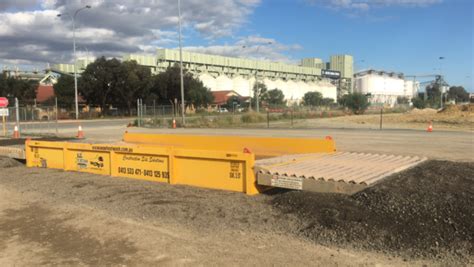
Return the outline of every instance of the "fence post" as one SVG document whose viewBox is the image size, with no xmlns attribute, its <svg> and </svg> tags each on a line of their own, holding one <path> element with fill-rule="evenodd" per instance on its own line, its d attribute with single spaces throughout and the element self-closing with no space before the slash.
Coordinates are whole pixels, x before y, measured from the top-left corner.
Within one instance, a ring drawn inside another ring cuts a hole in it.
<svg viewBox="0 0 474 267">
<path fill-rule="evenodd" d="M 56 135 L 58 135 L 58 101 L 56 96 L 55 99 L 55 115 L 56 125 L 55 123 L 56 129 Z"/>
<path fill-rule="evenodd" d="M 140 99 L 137 99 L 137 126 L 140 127 Z"/>
<path fill-rule="evenodd" d="M 16 125 L 18 129 L 19 134 L 20 132 L 20 124 L 19 109 L 19 103 L 18 98 L 15 98 L 15 102 L 16 118 Z"/>
<path fill-rule="evenodd" d="M 383 106 L 380 110 L 380 130 L 382 130 L 383 116 Z"/>
<path fill-rule="evenodd" d="M 50 128 L 51 128 L 50 126 L 51 114 L 49 106 L 47 109 L 47 127 L 46 134 L 49 134 L 51 130 Z"/>
<path fill-rule="evenodd" d="M 267 128 L 269 128 L 269 112 L 267 109 Z"/>
<path fill-rule="evenodd" d="M 291 118 L 291 127 L 293 127 L 293 110 L 291 110 L 291 116 L 290 114 Z"/>
</svg>

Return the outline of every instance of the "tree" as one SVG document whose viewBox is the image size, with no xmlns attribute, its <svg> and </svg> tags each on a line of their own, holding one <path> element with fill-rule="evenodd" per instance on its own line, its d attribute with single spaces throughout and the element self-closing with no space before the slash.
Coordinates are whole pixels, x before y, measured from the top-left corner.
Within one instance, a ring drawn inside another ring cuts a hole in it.
<svg viewBox="0 0 474 267">
<path fill-rule="evenodd" d="M 267 93 L 267 86 L 263 83 L 259 82 L 255 84 L 254 83 L 253 92 L 253 98 L 251 99 L 251 103 L 253 107 L 256 107 L 257 99 L 257 93 L 258 95 L 259 103 L 260 107 L 262 104 L 262 100 L 266 98 L 265 94 Z"/>
<path fill-rule="evenodd" d="M 397 104 L 402 105 L 409 104 L 409 99 L 406 97 L 400 96 L 398 97 L 397 98 Z"/>
<path fill-rule="evenodd" d="M 285 97 L 282 91 L 278 89 L 273 89 L 264 93 L 261 98 L 261 101 L 269 105 L 274 106 L 280 106 L 285 105 L 286 101 L 284 99 Z"/>
<path fill-rule="evenodd" d="M 348 108 L 355 114 L 363 114 L 370 104 L 366 95 L 359 93 L 350 93 L 352 94 L 343 95 L 345 96 L 341 97 L 340 102 L 343 106 Z"/>
<path fill-rule="evenodd" d="M 1 73 L 0 74 L 0 96 L 3 97 L 7 96 L 8 92 L 8 90 L 6 81 L 7 79 L 6 74 L 7 73 L 3 72 Z"/>
<path fill-rule="evenodd" d="M 23 102 L 31 101 L 36 98 L 36 92 L 38 85 L 37 81 L 30 80 L 14 77 L 9 77 L 3 72 L 0 76 L 0 96 L 10 98 L 10 100 L 17 98 Z"/>
<path fill-rule="evenodd" d="M 321 104 L 324 106 L 329 106 L 333 104 L 334 103 L 334 99 L 332 98 L 323 98 Z"/>
<path fill-rule="evenodd" d="M 308 92 L 304 94 L 303 99 L 303 104 L 306 106 L 313 106 L 311 107 L 319 106 L 321 105 L 323 101 L 323 97 L 321 93 L 319 92 L 315 92 L 315 91 L 313 92 Z"/>
<path fill-rule="evenodd" d="M 164 72 L 158 74 L 153 77 L 152 87 L 149 91 L 157 96 L 160 103 L 165 104 L 173 103 L 176 98 L 178 102 L 181 100 L 180 79 L 180 74 L 179 65 L 175 65 L 170 67 Z M 185 70 L 184 71 L 183 75 L 184 85 L 184 93 L 186 106 L 193 105 L 197 107 L 205 106 L 213 102 L 213 96 L 209 88 L 205 87 L 200 80 L 194 78 L 192 74 Z"/>
<path fill-rule="evenodd" d="M 448 95 L 448 99 L 453 100 L 457 103 L 468 102 L 469 102 L 469 93 L 461 86 L 453 86 L 449 88 Z"/>
<path fill-rule="evenodd" d="M 227 101 L 225 107 L 229 110 L 234 110 L 235 106 L 240 106 L 242 101 L 240 97 L 234 95 L 234 96 L 229 97 Z"/>
<path fill-rule="evenodd" d="M 128 114 L 131 114 L 132 110 L 136 105 L 136 99 L 140 98 L 144 98 L 148 96 L 152 83 L 151 77 L 151 73 L 150 69 L 144 66 L 138 65 L 136 61 L 124 61 L 118 69 L 118 74 L 116 78 L 116 91 L 114 95 L 116 98 L 114 102 L 118 105 L 127 107 Z"/>
<path fill-rule="evenodd" d="M 75 102 L 74 78 L 73 76 L 67 75 L 61 75 L 58 80 L 57 83 L 53 85 L 55 96 L 56 96 L 58 101 L 61 105 L 65 105 L 69 107 L 73 106 Z"/>
<path fill-rule="evenodd" d="M 441 85 L 437 83 L 432 83 L 434 84 L 427 85 L 426 88 L 427 99 L 425 102 L 430 105 L 428 106 L 435 107 L 439 107 L 440 103 L 441 93 Z"/>
<path fill-rule="evenodd" d="M 426 106 L 426 102 L 422 99 L 424 98 L 418 97 L 416 97 L 411 99 L 413 106 L 414 107 L 420 109 L 424 109 Z"/>
<path fill-rule="evenodd" d="M 100 107 L 103 114 L 107 110 L 109 105 L 116 104 L 118 87 L 124 85 L 119 83 L 122 82 L 118 77 L 124 72 L 121 72 L 121 62 L 115 58 L 108 60 L 104 57 L 100 57 L 86 67 L 85 71 L 83 72 L 79 81 L 79 87 L 81 95 L 89 105 L 96 105 Z"/>
</svg>

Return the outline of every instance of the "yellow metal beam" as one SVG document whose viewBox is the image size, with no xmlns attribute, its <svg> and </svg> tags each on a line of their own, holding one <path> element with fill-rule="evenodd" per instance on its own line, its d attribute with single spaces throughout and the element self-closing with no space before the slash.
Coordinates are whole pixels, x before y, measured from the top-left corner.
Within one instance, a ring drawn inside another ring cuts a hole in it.
<svg viewBox="0 0 474 267">
<path fill-rule="evenodd" d="M 172 146 L 178 148 L 205 150 L 228 151 L 243 151 L 244 147 L 248 149 L 258 157 L 265 156 L 278 156 L 288 154 L 323 153 L 331 153 L 336 151 L 335 142 L 330 138 L 325 139 L 311 138 L 292 138 L 270 137 L 236 136 L 204 136 L 206 135 L 154 134 L 130 133 L 126 132 L 123 137 L 123 141 L 128 143 L 143 144 L 151 144 L 161 146 Z"/>
</svg>

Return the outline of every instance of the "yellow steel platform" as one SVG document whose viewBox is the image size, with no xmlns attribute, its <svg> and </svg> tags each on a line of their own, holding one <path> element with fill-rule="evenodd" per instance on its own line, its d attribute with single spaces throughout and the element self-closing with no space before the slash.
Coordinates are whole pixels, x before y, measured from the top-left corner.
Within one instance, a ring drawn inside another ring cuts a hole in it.
<svg viewBox="0 0 474 267">
<path fill-rule="evenodd" d="M 110 144 L 91 144 L 85 143 L 40 141 L 30 140 L 26 142 L 26 158 L 28 167 L 36 167 L 51 168 L 131 178 L 233 191 L 254 195 L 268 188 L 275 187 L 322 192 L 330 192 L 352 194 L 376 183 L 389 175 L 419 164 L 424 158 L 357 153 L 344 153 L 336 152 L 334 141 L 330 138 L 321 139 L 311 138 L 279 138 L 227 136 L 166 135 L 162 134 L 137 134 L 125 133 L 122 143 Z"/>
<path fill-rule="evenodd" d="M 312 152 L 330 153 L 336 151 L 333 139 L 295 138 L 279 138 L 220 136 L 159 135 L 141 134 L 126 134 L 124 136 L 124 143 L 110 144 L 96 144 L 65 142 L 55 142 L 28 140 L 26 144 L 26 158 L 28 167 L 38 167 L 59 169 L 122 177 L 126 177 L 175 184 L 183 184 L 208 188 L 244 192 L 250 195 L 259 193 L 263 188 L 257 184 L 254 169 L 256 156 L 275 156 L 290 152 L 294 154 Z"/>
</svg>

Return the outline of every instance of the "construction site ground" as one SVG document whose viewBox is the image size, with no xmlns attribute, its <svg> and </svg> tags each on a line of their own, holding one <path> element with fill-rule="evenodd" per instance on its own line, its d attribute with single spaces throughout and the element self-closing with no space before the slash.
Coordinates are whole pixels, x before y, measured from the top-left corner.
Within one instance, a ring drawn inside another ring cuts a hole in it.
<svg viewBox="0 0 474 267">
<path fill-rule="evenodd" d="M 164 129 L 160 130 L 127 128 L 129 131 L 170 133 L 313 137 L 333 136 L 339 151 L 349 151 L 427 156 L 432 160 L 390 178 L 374 187 L 352 196 L 286 191 L 272 191 L 266 194 L 250 197 L 243 194 L 88 174 L 45 169 L 30 169 L 11 159 L 0 159 L 0 265 L 36 265 L 40 264 L 73 265 L 209 265 L 317 265 L 362 266 L 445 265 L 474 264 L 474 153 L 472 132 L 458 131 L 391 130 L 347 129 L 212 129 Z M 85 127 L 87 137 L 94 141 L 118 141 L 126 127 L 105 125 L 97 128 Z"/>
<path fill-rule="evenodd" d="M 459 106 L 450 106 L 440 111 L 428 108 L 424 109 L 414 109 L 410 111 L 401 113 L 394 113 L 382 114 L 382 127 L 386 129 L 419 129 L 417 130 L 427 129 L 429 123 L 431 122 L 435 130 L 468 131 L 473 131 L 474 127 L 474 104 Z M 370 114 L 366 115 L 359 115 L 345 116 L 321 119 L 315 119 L 301 120 L 294 124 L 294 127 L 307 128 L 313 128 L 318 126 L 348 128 L 367 128 L 376 129 L 380 128 L 380 114 Z"/>
<path fill-rule="evenodd" d="M 321 265 L 361 265 L 447 264 L 473 264 L 474 201 L 474 163 L 461 163 L 432 161 L 400 174 L 373 188 L 351 196 L 284 191 L 279 191 L 252 197 L 242 194 L 110 177 L 45 169 L 28 169 L 9 159 L 2 159 L 0 179 L 0 262 L 1 266 L 50 264 L 59 265 L 94 265 L 193 264 L 239 265 L 248 264 L 305 265 L 316 262 Z"/>
</svg>

